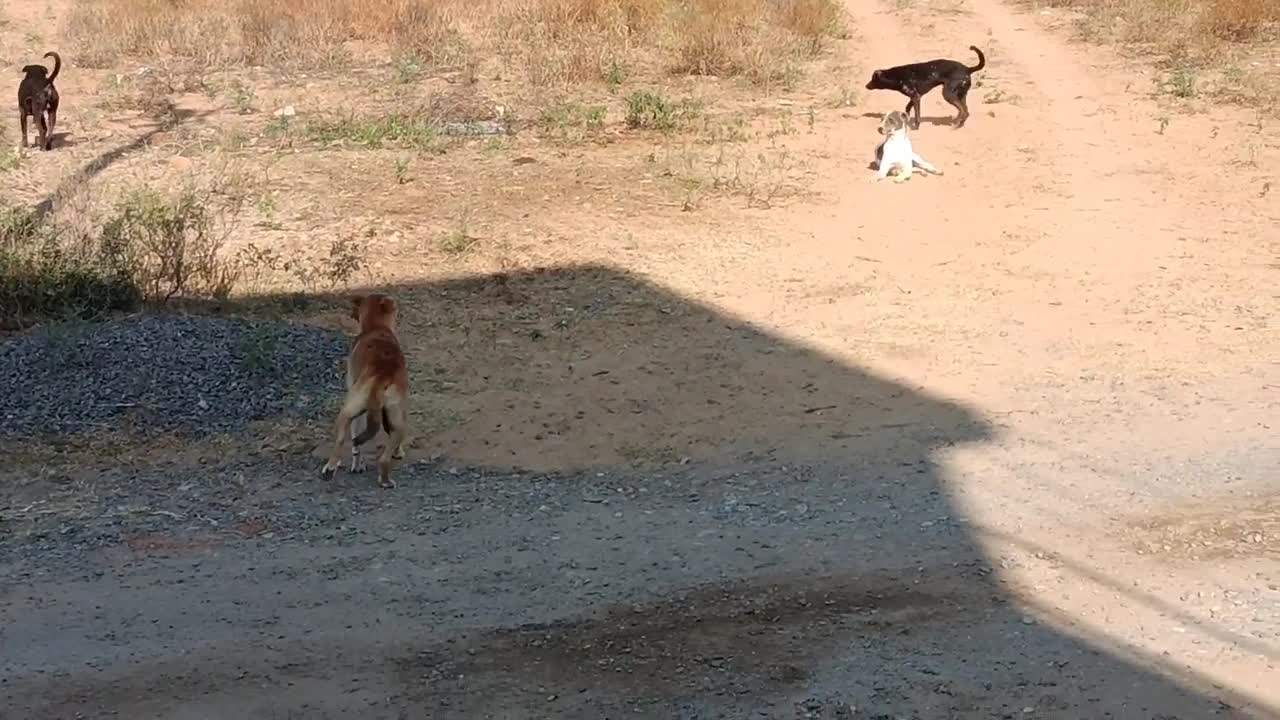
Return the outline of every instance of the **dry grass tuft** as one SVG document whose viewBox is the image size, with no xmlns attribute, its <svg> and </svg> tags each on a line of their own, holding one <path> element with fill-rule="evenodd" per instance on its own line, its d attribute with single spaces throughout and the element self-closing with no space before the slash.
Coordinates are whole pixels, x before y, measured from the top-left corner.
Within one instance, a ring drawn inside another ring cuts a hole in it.
<svg viewBox="0 0 1280 720">
<path fill-rule="evenodd" d="M 840 32 L 840 9 L 828 0 L 693 0 L 685 8 L 677 26 L 682 30 L 676 40 L 676 63 L 673 69 L 682 73 L 708 75 L 744 75 L 757 82 L 786 81 L 795 71 L 795 63 L 802 55 L 818 53 L 824 39 Z"/>
<path fill-rule="evenodd" d="M 1058 7 L 1068 7 L 1082 11 L 1087 16 L 1086 29 L 1089 35 L 1102 39 L 1112 39 L 1152 45 L 1158 49 L 1211 54 L 1222 49 L 1223 45 L 1264 39 L 1280 21 L 1280 4 L 1274 0 L 1047 0 L 1045 4 Z"/>
<path fill-rule="evenodd" d="M 1164 71 L 1157 77 L 1158 90 L 1182 101 L 1206 96 L 1227 102 L 1274 108 L 1280 100 L 1280 87 L 1272 73 L 1250 69 L 1271 65 L 1264 60 L 1275 52 L 1274 43 L 1280 39 L 1280 3 L 1276 0 L 1031 0 L 1042 4 L 1070 8 L 1080 13 L 1078 26 L 1084 39 L 1096 42 L 1114 42 L 1154 57 Z"/>
<path fill-rule="evenodd" d="M 433 67 L 472 67 L 483 62 L 498 62 L 500 71 L 524 77 L 536 87 L 590 81 L 614 81 L 634 66 L 650 66 L 681 73 L 743 75 L 762 82 L 784 77 L 798 59 L 821 52 L 826 39 L 841 32 L 842 12 L 837 0 L 453 0 L 97 0 L 81 0 L 70 20 L 71 33 L 82 46 L 85 63 L 106 66 L 124 58 L 185 57 L 203 66 L 337 67 L 364 58 L 406 57 Z"/>
<path fill-rule="evenodd" d="M 1274 0 L 1212 0 L 1204 10 L 1200 20 L 1201 27 L 1212 37 L 1236 42 L 1252 40 L 1262 35 L 1273 25 L 1280 22 L 1280 4 Z"/>
</svg>

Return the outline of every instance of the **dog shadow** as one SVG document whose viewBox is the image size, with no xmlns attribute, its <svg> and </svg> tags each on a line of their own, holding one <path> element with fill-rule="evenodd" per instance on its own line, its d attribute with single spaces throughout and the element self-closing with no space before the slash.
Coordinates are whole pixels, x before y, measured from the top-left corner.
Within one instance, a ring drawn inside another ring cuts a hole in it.
<svg viewBox="0 0 1280 720">
<path fill-rule="evenodd" d="M 51 149 L 55 149 L 67 147 L 73 147 L 79 144 L 77 141 L 71 139 L 71 133 L 61 132 L 63 133 L 54 133 L 51 137 Z"/>
<path fill-rule="evenodd" d="M 921 124 L 928 124 L 934 126 L 954 126 L 956 119 L 952 116 L 920 116 Z M 881 119 L 887 112 L 865 112 L 860 116 L 864 118 L 870 118 Z"/>
</svg>

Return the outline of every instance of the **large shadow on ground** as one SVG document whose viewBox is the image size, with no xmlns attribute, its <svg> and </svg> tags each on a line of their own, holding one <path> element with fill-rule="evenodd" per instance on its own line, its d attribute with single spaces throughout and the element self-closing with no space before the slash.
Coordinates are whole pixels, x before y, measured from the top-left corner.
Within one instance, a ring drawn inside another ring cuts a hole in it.
<svg viewBox="0 0 1280 720">
<path fill-rule="evenodd" d="M 107 672 L 9 684 L 9 701 L 58 712 L 110 709 L 129 717 L 670 718 L 1175 718 L 1252 717 L 1192 679 L 1167 674 L 1158 663 L 1055 625 L 1055 618 L 1007 591 L 968 523 L 939 453 L 950 446 L 993 439 L 981 412 L 822 355 L 629 274 L 601 267 L 580 267 L 389 288 L 402 302 L 420 434 L 393 494 L 378 493 L 371 478 L 341 474 L 333 487 L 313 484 L 314 461 L 259 469 L 300 490 L 296 503 L 376 498 L 359 516 L 344 518 L 390 540 L 330 547 L 323 526 L 292 549 L 257 538 L 203 559 L 204 582 L 96 588 L 96 616 L 125 615 L 131 597 L 148 604 L 148 622 L 133 622 L 128 652 Z M 338 318 L 344 298 L 308 298 Z M 450 465 L 517 468 L 451 472 Z"/>
</svg>

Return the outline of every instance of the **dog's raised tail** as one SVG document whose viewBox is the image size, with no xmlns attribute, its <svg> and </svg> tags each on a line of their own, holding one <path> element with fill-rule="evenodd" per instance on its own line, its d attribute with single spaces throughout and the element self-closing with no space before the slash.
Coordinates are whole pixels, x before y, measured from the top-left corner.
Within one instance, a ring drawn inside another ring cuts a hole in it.
<svg viewBox="0 0 1280 720">
<path fill-rule="evenodd" d="M 43 57 L 47 58 L 52 57 L 54 61 L 54 67 L 51 73 L 48 77 L 46 81 L 48 84 L 52 84 L 58 75 L 60 71 L 62 63 L 59 53 L 52 51 L 46 53 Z"/>
<path fill-rule="evenodd" d="M 982 70 L 985 66 L 985 56 L 979 48 L 975 46 L 970 46 L 970 49 L 978 55 L 978 65 L 969 67 L 968 69 L 970 73 L 976 72 Z"/>
</svg>

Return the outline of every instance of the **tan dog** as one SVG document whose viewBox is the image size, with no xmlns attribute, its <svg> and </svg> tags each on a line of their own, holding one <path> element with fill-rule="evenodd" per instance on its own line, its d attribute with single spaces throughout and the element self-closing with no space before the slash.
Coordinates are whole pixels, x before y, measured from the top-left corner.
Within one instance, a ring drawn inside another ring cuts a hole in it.
<svg viewBox="0 0 1280 720">
<path fill-rule="evenodd" d="M 361 472 L 363 468 L 358 447 L 374 437 L 381 427 L 385 427 L 388 437 L 378 461 L 379 483 L 382 487 L 395 488 L 395 482 L 390 478 L 391 459 L 403 457 L 402 444 L 407 433 L 406 408 L 408 396 L 408 378 L 406 362 L 395 332 L 398 308 L 394 299 L 380 293 L 352 298 L 352 317 L 358 321 L 360 329 L 348 359 L 346 378 L 347 391 L 336 421 L 334 447 L 322 471 L 323 479 L 330 480 L 340 465 L 342 447 L 351 437 L 351 422 L 361 414 L 365 415 L 365 429 L 351 441 L 352 472 Z"/>
</svg>

